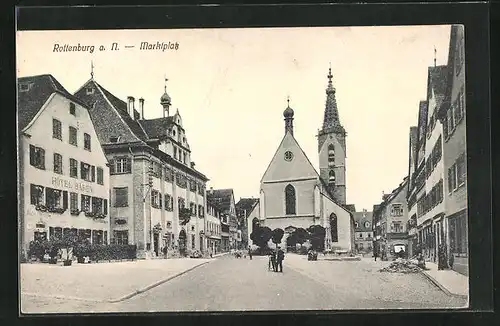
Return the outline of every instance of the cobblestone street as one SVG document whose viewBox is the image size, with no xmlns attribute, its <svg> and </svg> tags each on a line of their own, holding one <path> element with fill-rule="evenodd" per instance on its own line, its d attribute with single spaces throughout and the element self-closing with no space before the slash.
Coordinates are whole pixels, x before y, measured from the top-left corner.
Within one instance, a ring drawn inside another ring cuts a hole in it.
<svg viewBox="0 0 500 326">
<path fill-rule="evenodd" d="M 141 294 L 117 303 L 54 299 L 49 299 L 41 297 L 23 296 L 23 311 L 35 313 L 52 312 L 146 312 L 171 311 L 288 310 L 383 309 L 414 309 L 459 308 L 467 306 L 466 300 L 448 296 L 419 274 L 395 274 L 377 272 L 389 262 L 374 262 L 368 259 L 350 262 L 344 261 L 325 261 L 307 262 L 306 257 L 290 254 L 285 258 L 284 273 L 275 273 L 267 271 L 267 257 L 256 257 L 252 260 L 246 259 L 237 259 L 231 256 L 222 257 L 211 263 L 204 265 Z"/>
</svg>

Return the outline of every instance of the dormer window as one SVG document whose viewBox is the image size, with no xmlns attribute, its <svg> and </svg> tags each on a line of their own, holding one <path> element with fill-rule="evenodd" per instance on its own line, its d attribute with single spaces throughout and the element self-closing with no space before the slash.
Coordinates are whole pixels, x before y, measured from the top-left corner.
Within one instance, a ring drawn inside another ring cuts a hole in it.
<svg viewBox="0 0 500 326">
<path fill-rule="evenodd" d="M 26 92 L 30 90 L 30 84 L 28 83 L 22 83 L 20 84 L 19 85 L 19 92 Z"/>
<path fill-rule="evenodd" d="M 89 95 L 94 93 L 94 88 L 90 87 L 89 86 L 86 90 L 86 94 Z"/>
<path fill-rule="evenodd" d="M 119 140 L 119 136 L 117 137 L 110 137 L 110 139 L 109 139 L 111 143 L 117 143 Z"/>
</svg>

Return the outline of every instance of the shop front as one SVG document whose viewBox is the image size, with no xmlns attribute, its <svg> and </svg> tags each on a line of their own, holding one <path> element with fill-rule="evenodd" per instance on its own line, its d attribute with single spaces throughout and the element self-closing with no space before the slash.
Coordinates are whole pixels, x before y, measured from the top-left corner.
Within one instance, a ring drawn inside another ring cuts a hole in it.
<svg viewBox="0 0 500 326">
<path fill-rule="evenodd" d="M 452 269 L 463 275 L 468 275 L 468 237 L 467 214 L 466 209 L 459 212 L 448 217 L 448 230 L 450 247 L 449 250 L 449 263 Z"/>
</svg>

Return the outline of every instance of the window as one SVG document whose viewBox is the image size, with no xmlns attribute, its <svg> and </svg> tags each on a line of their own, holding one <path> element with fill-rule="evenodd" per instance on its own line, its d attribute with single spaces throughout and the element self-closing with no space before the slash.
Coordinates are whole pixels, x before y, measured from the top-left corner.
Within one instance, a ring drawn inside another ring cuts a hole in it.
<svg viewBox="0 0 500 326">
<path fill-rule="evenodd" d="M 196 192 L 197 188 L 197 185 L 195 180 L 190 179 L 189 182 L 190 191 L 195 192 Z"/>
<path fill-rule="evenodd" d="M 59 153 L 55 153 L 53 154 L 54 164 L 54 172 L 60 174 L 64 173 L 63 172 L 62 161 L 62 155 L 58 154 Z"/>
<path fill-rule="evenodd" d="M 97 167 L 97 183 L 101 185 L 105 184 L 103 182 L 103 169 L 99 167 Z"/>
<path fill-rule="evenodd" d="M 19 86 L 19 92 L 26 92 L 30 90 L 30 84 L 26 83 L 20 83 Z"/>
<path fill-rule="evenodd" d="M 173 197 L 171 195 L 167 194 L 164 195 L 165 205 L 165 210 L 168 211 L 172 211 L 173 209 Z"/>
<path fill-rule="evenodd" d="M 198 205 L 198 216 L 200 217 L 204 217 L 204 207 L 202 205 Z"/>
<path fill-rule="evenodd" d="M 58 119 L 53 119 L 53 138 L 57 139 L 62 140 L 62 126 L 61 121 L 57 120 Z"/>
<path fill-rule="evenodd" d="M 94 93 L 94 88 L 90 87 L 87 87 L 86 90 L 86 94 L 89 95 Z"/>
<path fill-rule="evenodd" d="M 31 145 L 30 146 L 30 165 L 31 165 L 39 169 L 45 169 L 45 152 L 43 148 L 38 147 Z"/>
<path fill-rule="evenodd" d="M 114 193 L 114 201 L 115 199 L 114 207 L 128 207 L 128 187 L 115 187 L 114 189 L 113 187 Z"/>
<path fill-rule="evenodd" d="M 68 204 L 67 191 L 63 191 L 55 189 L 50 188 L 46 188 L 46 206 L 49 208 L 59 208 L 66 209 Z"/>
<path fill-rule="evenodd" d="M 92 230 L 92 244 L 103 244 L 104 236 L 103 237 L 104 233 L 102 230 Z"/>
<path fill-rule="evenodd" d="M 109 139 L 111 143 L 117 143 L 119 141 L 119 137 L 110 137 Z"/>
<path fill-rule="evenodd" d="M 34 205 L 43 205 L 44 203 L 44 187 L 42 186 L 31 184 L 30 186 L 30 190 L 31 204 Z"/>
<path fill-rule="evenodd" d="M 84 162 L 80 162 L 80 169 L 81 179 L 91 182 L 91 181 L 95 181 L 95 167 L 88 164 Z"/>
<path fill-rule="evenodd" d="M 330 170 L 329 173 L 329 183 L 335 183 L 335 172 L 334 170 Z"/>
<path fill-rule="evenodd" d="M 186 157 L 186 152 L 183 152 L 183 163 L 186 164 L 186 159 L 187 155 Z"/>
<path fill-rule="evenodd" d="M 174 174 L 173 170 L 167 167 L 165 170 L 164 176 L 164 180 L 168 182 L 172 182 L 174 178 Z"/>
<path fill-rule="evenodd" d="M 402 222 L 398 221 L 395 221 L 391 223 L 391 232 L 394 233 L 400 233 L 404 232 L 403 227 L 403 226 Z"/>
<path fill-rule="evenodd" d="M 76 107 L 74 103 L 70 103 L 69 105 L 69 109 L 70 113 L 71 114 L 75 116 L 76 116 Z"/>
<path fill-rule="evenodd" d="M 328 147 L 328 161 L 330 162 L 334 162 L 335 160 L 335 154 L 334 145 L 332 144 L 331 143 Z"/>
<path fill-rule="evenodd" d="M 76 193 L 71 192 L 70 195 L 70 209 L 71 211 L 76 210 L 74 211 L 78 210 L 78 194 Z"/>
<path fill-rule="evenodd" d="M 162 208 L 162 199 L 161 194 L 159 191 L 152 189 L 151 192 L 151 206 L 155 208 Z"/>
<path fill-rule="evenodd" d="M 85 133 L 84 134 L 84 149 L 89 150 L 90 152 L 91 148 L 91 136 L 89 134 Z"/>
<path fill-rule="evenodd" d="M 295 188 L 291 185 L 290 184 L 285 187 L 285 206 L 286 214 L 288 215 L 292 215 L 296 214 L 296 197 Z"/>
<path fill-rule="evenodd" d="M 50 240 L 58 240 L 62 239 L 62 233 L 63 235 L 62 228 L 60 227 L 49 227 L 49 236 Z"/>
<path fill-rule="evenodd" d="M 110 161 L 110 174 L 118 174 L 131 173 L 131 158 L 129 157 L 116 157 Z"/>
<path fill-rule="evenodd" d="M 195 203 L 191 202 L 190 204 L 190 208 L 191 214 L 192 216 L 196 216 L 196 207 Z"/>
<path fill-rule="evenodd" d="M 178 199 L 178 206 L 179 210 L 185 207 L 185 202 L 184 198 L 180 197 Z"/>
<path fill-rule="evenodd" d="M 91 197 L 86 195 L 81 194 L 81 210 L 84 212 L 90 212 L 91 210 Z"/>
<path fill-rule="evenodd" d="M 338 242 L 338 223 L 336 214 L 332 213 L 330 216 L 330 225 L 331 231 L 330 229 L 332 243 L 333 242 Z"/>
<path fill-rule="evenodd" d="M 174 159 L 177 159 L 177 149 L 174 145 L 173 149 L 174 147 Z M 174 134 L 175 136 L 175 132 L 174 130 Z"/>
<path fill-rule="evenodd" d="M 128 230 L 115 230 L 113 231 L 114 235 L 114 239 L 115 243 L 121 245 L 128 244 Z"/>
<path fill-rule="evenodd" d="M 72 145 L 77 146 L 77 129 L 71 126 L 69 128 L 69 143 Z"/>
<path fill-rule="evenodd" d="M 369 232 L 367 235 L 368 239 L 372 238 L 371 237 L 371 234 Z"/>
<path fill-rule="evenodd" d="M 361 233 L 359 233 L 359 238 L 363 238 L 363 234 Z"/>
<path fill-rule="evenodd" d="M 403 216 L 404 209 L 402 204 L 392 204 L 391 207 L 391 216 Z"/>
<path fill-rule="evenodd" d="M 286 151 L 284 155 L 284 159 L 287 161 L 292 161 L 293 157 L 293 153 L 290 151 Z"/>
<path fill-rule="evenodd" d="M 102 214 L 104 213 L 103 200 L 102 198 L 94 197 L 92 197 L 92 212 L 100 214 Z"/>
<path fill-rule="evenodd" d="M 70 158 L 70 177 L 77 178 L 78 176 L 78 161 L 72 158 Z"/>
</svg>

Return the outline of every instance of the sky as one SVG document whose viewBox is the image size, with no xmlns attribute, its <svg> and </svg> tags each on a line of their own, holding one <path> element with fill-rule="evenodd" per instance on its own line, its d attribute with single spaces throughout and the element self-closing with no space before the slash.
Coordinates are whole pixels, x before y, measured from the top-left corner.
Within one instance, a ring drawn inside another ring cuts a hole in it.
<svg viewBox="0 0 500 326">
<path fill-rule="evenodd" d="M 408 174 L 409 128 L 417 123 L 419 101 L 426 98 L 427 72 L 428 66 L 447 64 L 450 25 L 430 26 L 208 29 L 156 30 L 54 31 L 25 31 L 17 33 L 17 73 L 19 77 L 51 73 L 69 92 L 74 93 L 90 78 L 92 60 L 94 67 L 94 79 L 113 94 L 126 101 L 127 96 L 145 99 L 144 109 L 146 119 L 163 116 L 160 100 L 167 76 L 167 91 L 172 99 L 171 114 L 179 110 L 197 169 L 209 177 L 208 188 L 234 188 L 236 202 L 241 197 L 259 197 L 260 180 L 284 135 L 283 111 L 290 96 L 290 105 L 295 111 L 294 136 L 319 172 L 316 134 L 322 125 L 325 105 L 328 68 L 331 66 L 340 120 L 347 132 L 346 184 L 348 204 L 355 204 L 358 211 L 364 208 L 370 210 L 381 201 L 382 192 L 388 193 L 398 186 Z M 178 43 L 178 50 L 140 50 L 141 42 Z M 54 45 L 94 45 L 94 52 L 54 52 Z M 117 42 L 119 50 L 110 50 L 113 42 Z"/>
</svg>

